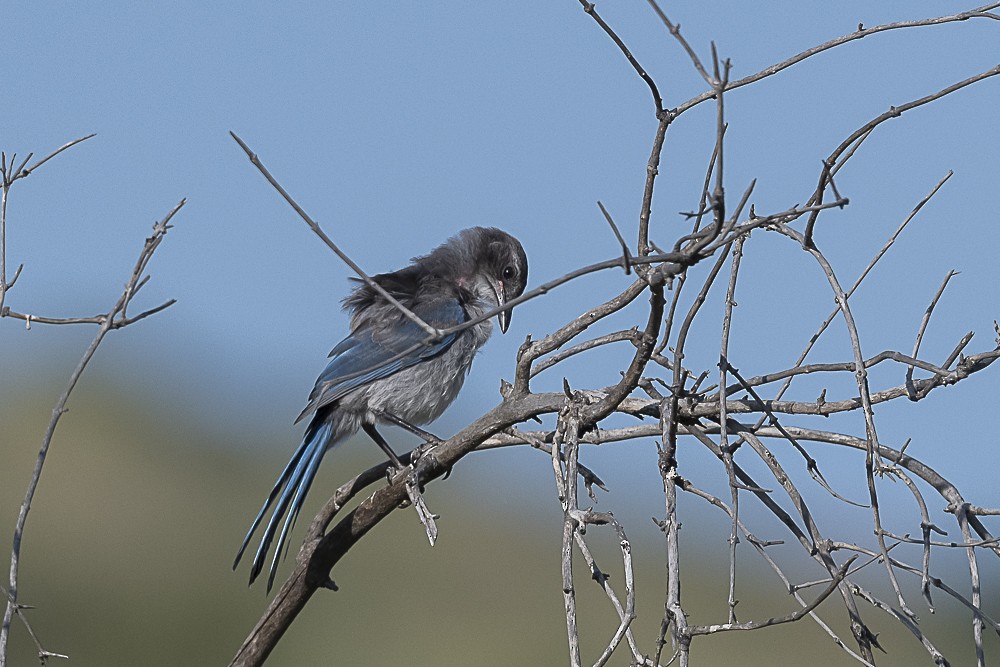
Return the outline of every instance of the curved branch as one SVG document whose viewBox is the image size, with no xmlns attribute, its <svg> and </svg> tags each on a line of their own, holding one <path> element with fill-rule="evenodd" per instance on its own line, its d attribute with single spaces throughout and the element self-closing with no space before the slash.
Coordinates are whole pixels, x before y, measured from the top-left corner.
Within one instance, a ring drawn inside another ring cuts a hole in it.
<svg viewBox="0 0 1000 667">
<path fill-rule="evenodd" d="M 865 28 L 861 24 L 857 31 L 839 37 L 809 49 L 749 76 L 729 83 L 726 87 L 727 91 L 745 86 L 775 74 L 813 56 L 851 41 L 858 40 L 870 35 L 891 30 L 935 25 L 959 21 L 965 21 L 971 18 L 997 18 L 987 13 L 991 10 L 1000 7 L 1000 3 L 995 2 L 956 14 L 926 19 L 896 22 Z M 714 91 L 706 91 L 678 106 L 674 111 L 677 116 L 697 105 L 714 97 Z"/>
<path fill-rule="evenodd" d="M 330 581 L 330 570 L 364 535 L 393 511 L 407 498 L 406 482 L 410 475 L 401 474 L 396 476 L 388 485 L 379 489 L 345 516 L 327 534 L 322 532 L 335 512 L 334 503 L 327 503 L 313 522 L 297 556 L 294 570 L 278 592 L 233 659 L 230 665 L 243 667 L 262 664 L 298 614 L 316 591 L 327 586 Z M 564 394 L 544 394 L 508 399 L 418 460 L 414 473 L 419 484 L 426 483 L 444 474 L 461 459 L 489 437 L 517 423 L 549 411 L 552 406 L 551 398 L 558 395 L 560 406 L 565 400 Z"/>
</svg>

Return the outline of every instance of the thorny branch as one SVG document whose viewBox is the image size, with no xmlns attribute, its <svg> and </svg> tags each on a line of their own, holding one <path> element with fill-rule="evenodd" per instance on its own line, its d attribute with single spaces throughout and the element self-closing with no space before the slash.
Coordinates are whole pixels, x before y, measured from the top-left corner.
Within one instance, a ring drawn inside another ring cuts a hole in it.
<svg viewBox="0 0 1000 667">
<path fill-rule="evenodd" d="M 936 25 L 953 22 L 964 21 L 975 18 L 998 19 L 991 11 L 1000 7 L 1000 3 L 990 3 L 957 14 L 917 20 L 895 22 L 866 28 L 860 23 L 857 30 L 833 39 L 799 53 L 785 60 L 765 68 L 753 74 L 729 83 L 726 88 L 727 91 L 746 86 L 771 76 L 813 56 L 855 40 L 886 31 Z M 678 115 L 714 97 L 714 91 L 707 91 L 679 105 L 673 112 Z"/>
<path fill-rule="evenodd" d="M 648 2 L 670 36 L 679 43 L 709 90 L 673 108 L 665 107 L 658 84 L 592 2 L 580 3 L 651 93 L 656 124 L 639 207 L 636 254 L 630 253 L 617 224 L 601 203 L 600 210 L 618 241 L 613 258 L 572 270 L 525 293 L 512 304 L 524 303 L 589 273 L 622 267 L 638 276 L 615 296 L 538 340 L 527 339 L 517 355 L 513 383 L 502 387 L 503 402 L 451 438 L 422 444 L 419 456 L 400 457 L 410 469 L 381 486 L 386 466 L 374 466 L 341 486 L 312 522 L 292 572 L 236 654 L 232 665 L 260 665 L 316 590 L 330 586 L 330 571 L 358 540 L 407 499 L 406 483 L 424 485 L 445 474 L 468 453 L 499 447 L 528 445 L 549 454 L 562 517 L 561 576 L 570 665 L 584 665 L 573 562 L 577 553 L 608 598 L 618 620 L 594 665 L 606 665 L 615 651 L 626 646 L 632 664 L 656 667 L 667 662 L 689 665 L 691 644 L 728 630 L 750 631 L 811 618 L 845 654 L 866 665 L 875 664 L 880 641 L 865 619 L 870 610 L 886 612 L 914 636 L 938 665 L 949 662 L 923 630 L 896 580 L 897 571 L 920 577 L 922 596 L 930 607 L 930 587 L 943 591 L 973 613 L 973 642 L 981 665 L 986 660 L 981 625 L 998 626 L 983 609 L 978 554 L 1000 555 L 1000 543 L 982 520 L 999 511 L 975 506 L 928 464 L 880 441 L 873 407 L 902 399 L 921 401 L 936 389 L 959 383 L 988 368 L 1000 355 L 1000 346 L 965 354 L 972 333 L 965 335 L 943 361 L 920 358 L 920 343 L 944 286 L 931 301 L 910 354 L 891 349 L 865 358 L 862 329 L 854 319 L 850 299 L 912 221 L 951 176 L 951 171 L 913 208 L 853 284 L 846 288 L 815 238 L 820 215 L 849 205 L 833 180 L 882 123 L 1000 73 L 999 66 L 888 110 L 851 132 L 823 161 L 815 189 L 783 211 L 761 216 L 750 202 L 757 181 L 752 181 L 734 207 L 725 193 L 726 95 L 835 47 L 888 31 L 980 19 L 997 20 L 997 2 L 948 16 L 865 27 L 805 51 L 742 79 L 729 80 L 729 64 L 712 44 L 710 59 L 703 59 L 655 0 Z M 730 345 L 741 262 L 754 261 L 750 233 L 757 231 L 791 237 L 826 277 L 837 306 L 821 324 L 799 357 L 787 367 L 744 379 Z M 598 475 L 579 461 L 583 447 L 656 437 L 665 516 L 656 520 L 666 547 L 663 617 L 656 642 L 645 653 L 633 634 L 636 595 L 631 544 L 614 515 L 580 506 L 578 483 L 605 488 Z M 670 126 L 686 111 L 709 99 L 715 100 L 714 141 L 701 195 L 687 217 L 694 222 L 687 235 L 652 227 L 652 201 Z M 690 623 L 682 594 L 681 491 L 723 510 L 730 520 L 727 613 L 722 619 Z M 863 456 L 875 548 L 831 538 L 781 458 L 784 443 L 800 454 L 811 479 L 828 491 L 827 498 L 853 505 L 828 485 L 812 450 L 835 446 Z M 615 343 L 630 343 L 631 360 L 610 386 L 598 389 L 563 386 L 563 392 L 533 392 L 532 379 L 566 360 Z M 738 578 L 744 560 L 735 549 L 742 541 L 772 569 L 798 608 L 785 616 L 762 616 L 754 609 L 736 614 Z M 723 310 L 718 373 L 685 367 L 688 349 L 731 252 L 732 257 Z M 884 528 L 878 487 L 888 478 L 906 484 L 919 512 L 920 539 Z M 728 503 L 698 488 L 682 475 L 688 445 L 703 446 L 718 458 L 730 491 Z M 621 547 L 625 591 L 612 590 L 589 545 L 593 525 L 612 525 Z M 967 597 L 932 573 L 931 550 L 950 547 L 966 550 L 972 595 Z M 843 396 L 782 400 L 794 379 L 811 374 L 852 377 L 854 388 Z M 784 573 L 770 547 L 786 540 L 797 543 L 823 574 L 820 582 L 795 583 Z M 837 362 L 805 363 L 815 344 L 840 316 L 852 353 Z M 859 412 L 865 436 L 792 424 L 792 420 Z M 859 569 L 880 561 L 896 598 L 892 606 L 851 579 Z M 592 327 L 634 305 L 643 293 L 650 297 L 640 323 L 577 340 Z M 931 540 L 931 533 L 945 533 L 932 519 L 927 489 L 937 493 L 961 531 L 961 542 Z M 265 177 L 322 239 L 367 280 L 266 170 L 246 144 L 233 135 Z M 748 503 L 772 515 L 785 534 L 769 540 L 751 532 L 743 509 Z M 901 364 L 906 379 L 898 386 L 874 387 L 866 371 L 886 362 Z M 823 617 L 829 612 L 847 616 L 852 636 L 843 639 Z M 907 565 L 895 549 L 910 542 L 921 547 L 921 565 Z M 553 427 L 532 432 L 514 426 L 547 414 L 555 419 Z M 606 428 L 600 423 L 612 414 L 657 421 Z M 696 295 L 681 295 L 688 280 L 701 281 Z M 458 328 L 438 331 L 427 328 L 426 344 Z M 773 383 L 781 383 L 773 400 L 760 396 Z M 374 484 L 377 488 L 348 511 L 347 506 Z M 864 555 L 870 560 L 858 566 L 844 552 Z M 824 589 L 807 600 L 802 591 L 820 584 Z M 701 388 L 709 376 L 719 380 L 713 387 Z M 702 277 L 693 272 L 707 259 Z M 930 376 L 913 378 L 914 368 Z"/>
</svg>

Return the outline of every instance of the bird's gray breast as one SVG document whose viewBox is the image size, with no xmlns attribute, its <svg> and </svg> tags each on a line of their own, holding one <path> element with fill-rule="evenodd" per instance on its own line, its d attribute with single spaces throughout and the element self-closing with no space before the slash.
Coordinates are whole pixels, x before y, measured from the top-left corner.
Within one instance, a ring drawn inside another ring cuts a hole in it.
<svg viewBox="0 0 1000 667">
<path fill-rule="evenodd" d="M 342 400 L 341 406 L 349 409 L 348 404 L 366 405 L 369 411 L 380 409 L 412 424 L 426 424 L 438 418 L 457 396 L 462 387 L 475 355 L 491 334 L 492 324 L 486 321 L 460 333 L 452 345 L 439 355 L 403 370 L 389 377 L 376 381 Z"/>
</svg>

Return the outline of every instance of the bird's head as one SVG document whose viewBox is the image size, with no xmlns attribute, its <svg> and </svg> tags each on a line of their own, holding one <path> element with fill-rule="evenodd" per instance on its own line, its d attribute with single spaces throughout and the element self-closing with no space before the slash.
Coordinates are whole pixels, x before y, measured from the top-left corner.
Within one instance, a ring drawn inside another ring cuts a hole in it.
<svg viewBox="0 0 1000 667">
<path fill-rule="evenodd" d="M 519 241 L 508 233 L 495 228 L 473 227 L 461 232 L 428 257 L 449 263 L 449 272 L 455 272 L 458 284 L 485 303 L 501 307 L 524 292 L 527 280 L 528 264 L 526 255 Z M 511 308 L 496 315 L 501 332 L 507 332 L 511 318 Z"/>
<path fill-rule="evenodd" d="M 483 229 L 484 236 L 480 266 L 480 277 L 489 284 L 498 306 L 502 307 L 509 300 L 520 296 L 526 287 L 528 267 L 526 255 L 521 244 L 517 239 L 503 231 L 493 228 Z M 508 329 L 513 308 L 499 312 L 497 317 L 499 326 L 504 334 Z"/>
</svg>

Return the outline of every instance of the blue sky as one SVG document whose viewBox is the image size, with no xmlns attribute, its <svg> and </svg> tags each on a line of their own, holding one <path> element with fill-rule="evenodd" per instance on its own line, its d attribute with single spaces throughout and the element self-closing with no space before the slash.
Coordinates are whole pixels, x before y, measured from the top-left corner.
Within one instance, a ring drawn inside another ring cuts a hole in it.
<svg viewBox="0 0 1000 667">
<path fill-rule="evenodd" d="M 347 330 L 339 305 L 350 273 L 260 178 L 227 133 L 238 132 L 300 203 L 370 273 L 398 268 L 465 226 L 499 225 L 522 239 L 531 261 L 531 285 L 616 254 L 616 245 L 594 202 L 600 198 L 632 240 L 655 122 L 648 91 L 608 39 L 574 1 L 554 3 L 286 3 L 263 6 L 208 3 L 13 4 L 4 11 L 4 99 L 0 143 L 6 152 L 44 154 L 75 137 L 98 134 L 15 186 L 8 209 L 8 264 L 26 268 L 6 303 L 16 310 L 56 316 L 102 312 L 115 300 L 151 225 L 183 197 L 189 200 L 153 261 L 142 304 L 177 298 L 174 308 L 108 339 L 91 370 L 150 401 L 224 432 L 271 432 L 289 452 L 299 434 L 291 425 L 330 349 Z M 993 347 L 992 320 L 1000 315 L 996 248 L 999 76 L 880 127 L 837 181 L 852 205 L 822 217 L 816 239 L 849 284 L 906 214 L 952 168 L 956 174 L 913 225 L 854 301 L 866 356 L 891 347 L 908 352 L 927 303 L 948 269 L 961 270 L 940 305 L 924 346 L 930 360 L 941 360 L 967 330 L 976 330 L 973 352 Z M 848 133 L 883 111 L 994 66 L 998 60 L 997 22 L 981 20 L 872 36 L 827 53 L 728 97 L 726 187 L 733 202 L 754 177 L 757 213 L 781 211 L 808 198 L 822 160 Z M 665 7 L 705 60 L 713 38 L 738 78 L 864 24 L 943 15 L 969 8 L 957 2 L 699 3 Z M 748 244 L 734 329 L 733 362 L 747 375 L 789 366 L 834 302 L 816 265 L 784 239 L 757 232 Z M 927 402 L 925 416 L 909 406 L 877 411 L 885 442 L 896 445 L 913 436 L 910 452 L 928 459 L 982 504 L 995 503 L 995 485 L 969 462 L 995 459 L 992 419 L 1000 378 L 991 371 Z M 526 334 L 540 337 L 629 284 L 620 272 L 593 276 L 518 309 L 508 336 L 494 338 L 478 360 L 463 394 L 434 430 L 447 434 L 497 401 L 498 378 L 512 375 L 513 355 Z M 714 136 L 714 110 L 707 104 L 684 115 L 669 132 L 654 206 L 653 237 L 666 247 L 687 228 L 679 212 L 694 209 Z M 26 390 L 56 396 L 93 330 L 21 326 L 5 320 L 0 327 L 2 397 Z M 669 107 L 702 92 L 704 84 L 645 3 L 603 3 L 597 6 L 657 81 Z M 564 373 L 576 387 L 611 385 L 628 352 L 619 348 L 538 378 L 537 389 L 558 389 Z M 693 367 L 712 368 L 718 348 L 722 294 L 716 292 L 687 360 Z M 816 360 L 839 361 L 851 358 L 843 327 L 833 327 Z M 633 453 L 619 448 L 593 456 L 628 479 Z M 901 383 L 903 370 L 872 373 L 876 389 Z M 616 322 L 622 327 L 645 320 L 639 305 Z M 823 383 L 803 382 L 798 398 L 814 399 Z M 857 471 L 858 461 L 835 455 L 829 465 Z M 859 417 L 834 423 L 856 434 L 864 433 Z M 831 385 L 829 400 L 851 391 L 843 382 Z"/>
</svg>

